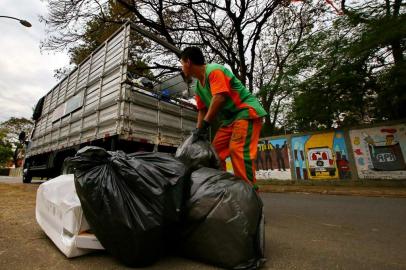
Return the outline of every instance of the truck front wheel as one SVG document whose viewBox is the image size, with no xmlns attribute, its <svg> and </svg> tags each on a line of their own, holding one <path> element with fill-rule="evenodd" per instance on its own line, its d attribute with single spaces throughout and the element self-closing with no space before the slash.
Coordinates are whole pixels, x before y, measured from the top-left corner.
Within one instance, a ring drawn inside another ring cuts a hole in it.
<svg viewBox="0 0 406 270">
<path fill-rule="evenodd" d="M 23 183 L 31 183 L 32 179 L 32 176 L 28 173 L 28 169 L 24 169 L 23 175 L 22 178 Z"/>
</svg>

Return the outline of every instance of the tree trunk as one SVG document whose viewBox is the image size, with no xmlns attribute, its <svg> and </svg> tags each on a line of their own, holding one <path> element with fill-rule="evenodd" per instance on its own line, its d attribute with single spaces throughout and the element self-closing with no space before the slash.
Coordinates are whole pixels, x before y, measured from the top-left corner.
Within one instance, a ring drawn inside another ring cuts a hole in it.
<svg viewBox="0 0 406 270">
<path fill-rule="evenodd" d="M 404 59 L 403 58 L 403 52 L 401 46 L 401 40 L 399 39 L 397 39 L 392 42 L 391 43 L 392 50 L 392 54 L 394 58 L 395 66 L 398 66 L 402 64 Z M 393 12 L 393 18 L 395 18 L 399 17 L 400 8 L 402 1 L 403 0 L 396 0 L 394 1 Z M 390 7 L 390 3 L 387 2 L 386 4 Z"/>
<path fill-rule="evenodd" d="M 403 57 L 403 52 L 401 46 L 401 42 L 400 40 L 396 40 L 391 43 L 392 50 L 392 54 L 394 58 L 395 67 L 396 66 L 398 66 L 402 64 L 404 60 Z"/>
<path fill-rule="evenodd" d="M 264 125 L 262 129 L 261 135 L 265 137 L 270 136 L 272 135 L 271 126 L 272 126 L 271 123 L 270 116 L 268 115 L 266 116 L 265 117 L 265 121 Z"/>
</svg>

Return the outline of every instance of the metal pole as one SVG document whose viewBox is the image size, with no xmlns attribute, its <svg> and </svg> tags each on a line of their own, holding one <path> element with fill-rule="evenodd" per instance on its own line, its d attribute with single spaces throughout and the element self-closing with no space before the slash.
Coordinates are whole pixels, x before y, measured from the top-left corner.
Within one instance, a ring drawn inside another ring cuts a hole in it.
<svg viewBox="0 0 406 270">
<path fill-rule="evenodd" d="M 0 18 L 6 18 L 13 19 L 19 21 L 22 25 L 26 27 L 30 27 L 32 26 L 31 23 L 25 20 L 19 19 L 14 17 L 8 16 L 0 16 Z"/>
</svg>

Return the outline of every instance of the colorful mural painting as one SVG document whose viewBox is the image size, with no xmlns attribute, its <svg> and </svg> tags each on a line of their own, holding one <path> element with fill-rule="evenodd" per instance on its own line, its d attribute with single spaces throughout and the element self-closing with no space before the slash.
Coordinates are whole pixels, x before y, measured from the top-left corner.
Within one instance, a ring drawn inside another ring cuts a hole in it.
<svg viewBox="0 0 406 270">
<path fill-rule="evenodd" d="M 348 154 L 343 131 L 335 131 L 337 132 L 332 132 L 292 137 L 291 142 L 291 152 L 294 165 L 294 172 L 297 179 L 313 180 L 346 179 L 351 178 L 351 172 L 348 159 Z"/>
<path fill-rule="evenodd" d="M 261 138 L 258 144 L 257 158 L 255 162 L 256 166 L 256 175 L 257 179 L 267 179 L 290 180 L 291 178 L 291 173 L 289 160 L 289 154 L 288 147 L 287 138 L 280 138 Z M 228 172 L 233 172 L 230 158 L 226 159 L 227 169 Z"/>
<path fill-rule="evenodd" d="M 353 179 L 358 176 L 351 172 L 351 167 L 356 168 L 359 179 L 406 179 L 406 123 L 392 125 L 360 129 L 351 129 L 345 132 L 341 130 L 322 133 L 261 138 L 258 145 L 258 155 L 255 161 L 257 179 L 271 179 L 288 180 L 292 179 L 305 180 L 320 180 Z M 227 158 L 227 171 L 232 172 L 231 159 Z M 346 145 L 345 136 L 351 141 L 351 145 Z M 350 160 L 355 163 L 350 166 Z"/>
<path fill-rule="evenodd" d="M 259 140 L 258 149 L 256 163 L 256 173 L 257 179 L 269 179 L 290 180 L 291 176 L 287 138 L 280 137 L 278 138 L 264 138 Z"/>
<path fill-rule="evenodd" d="M 399 125 L 377 127 L 373 128 L 353 130 L 349 131 L 356 166 L 359 178 L 368 179 L 406 179 L 406 165 L 405 161 L 406 157 L 406 124 L 397 124 Z"/>
</svg>

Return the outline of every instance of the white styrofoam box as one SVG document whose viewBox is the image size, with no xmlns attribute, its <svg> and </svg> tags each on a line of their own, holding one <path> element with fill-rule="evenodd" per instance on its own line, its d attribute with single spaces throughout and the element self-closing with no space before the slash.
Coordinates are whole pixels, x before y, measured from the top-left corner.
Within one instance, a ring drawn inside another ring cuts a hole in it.
<svg viewBox="0 0 406 270">
<path fill-rule="evenodd" d="M 68 175 L 61 175 L 40 185 L 37 191 L 36 206 L 36 218 L 39 225 L 60 250 L 64 254 L 69 258 L 86 254 L 95 250 L 104 249 L 96 237 L 92 234 L 86 233 L 90 228 L 84 216 L 82 208 L 74 186 L 74 174 Z"/>
<path fill-rule="evenodd" d="M 94 234 L 83 232 L 76 237 L 75 242 L 76 247 L 84 249 L 94 249 L 99 250 L 104 249 Z"/>
</svg>

